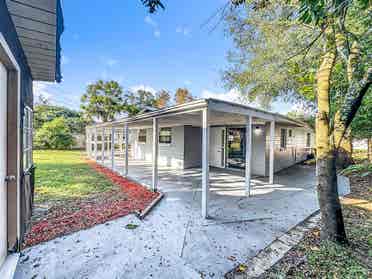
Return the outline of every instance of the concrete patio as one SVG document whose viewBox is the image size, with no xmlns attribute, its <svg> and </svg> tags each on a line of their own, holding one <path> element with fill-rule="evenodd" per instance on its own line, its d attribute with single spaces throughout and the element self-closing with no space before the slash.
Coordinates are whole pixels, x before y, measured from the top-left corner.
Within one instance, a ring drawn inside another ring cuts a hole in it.
<svg viewBox="0 0 372 279">
<path fill-rule="evenodd" d="M 275 175 L 275 181 L 273 185 L 268 184 L 266 179 L 256 178 L 252 180 L 252 197 L 246 197 L 244 179 L 241 173 L 211 168 L 210 177 L 209 219 L 205 220 L 201 215 L 201 185 L 200 170 L 196 169 L 177 171 L 164 168 L 159 169 L 159 190 L 165 193 L 165 197 L 149 215 L 142 221 L 131 215 L 24 250 L 15 278 L 92 278 L 222 278 L 224 274 L 240 262 L 245 262 L 248 258 L 252 257 L 271 242 L 318 209 L 315 187 L 315 172 L 313 167 L 297 165 Z M 151 184 L 151 165 L 138 161 L 130 161 L 129 166 L 129 177 Z M 134 223 L 140 226 L 134 230 L 129 230 L 124 227 L 129 223 Z M 116 161 L 116 171 L 122 171 L 121 162 Z"/>
</svg>

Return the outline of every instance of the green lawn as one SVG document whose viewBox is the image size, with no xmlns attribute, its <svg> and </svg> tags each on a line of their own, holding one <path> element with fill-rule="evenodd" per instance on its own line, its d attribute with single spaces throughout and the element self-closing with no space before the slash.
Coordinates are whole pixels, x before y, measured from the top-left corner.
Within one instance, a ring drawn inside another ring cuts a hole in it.
<svg viewBox="0 0 372 279">
<path fill-rule="evenodd" d="M 35 175 L 35 199 L 36 203 L 49 201 L 53 201 L 85 197 L 97 193 L 106 191 L 112 189 L 114 186 L 108 179 L 91 168 L 85 161 L 84 153 L 80 151 L 64 151 L 38 150 L 34 152 L 34 161 L 36 166 Z"/>
</svg>

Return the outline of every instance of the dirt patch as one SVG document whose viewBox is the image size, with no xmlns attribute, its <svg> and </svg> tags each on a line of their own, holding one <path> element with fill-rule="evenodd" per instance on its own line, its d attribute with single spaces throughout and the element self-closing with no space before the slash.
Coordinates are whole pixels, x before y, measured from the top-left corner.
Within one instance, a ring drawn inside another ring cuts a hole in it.
<svg viewBox="0 0 372 279">
<path fill-rule="evenodd" d="M 342 204 L 346 232 L 350 244 L 343 246 L 328 242 L 322 242 L 320 239 L 320 229 L 318 227 L 306 233 L 304 239 L 296 246 L 287 253 L 280 261 L 258 278 L 371 278 L 372 262 L 372 240 L 370 232 L 372 231 L 372 215 L 369 206 L 372 202 L 371 176 L 362 177 L 356 176 L 350 176 L 351 186 L 351 193 L 341 200 Z"/>
<path fill-rule="evenodd" d="M 84 198 L 59 201 L 37 205 L 34 210 L 31 222 L 31 228 L 25 239 L 23 246 L 28 247 L 46 241 L 99 224 L 133 213 L 140 212 L 146 208 L 159 194 L 150 191 L 142 185 L 128 180 L 110 170 L 91 161 L 87 163 L 98 172 L 103 174 L 114 183 L 116 187 L 112 190 L 88 196 Z"/>
</svg>

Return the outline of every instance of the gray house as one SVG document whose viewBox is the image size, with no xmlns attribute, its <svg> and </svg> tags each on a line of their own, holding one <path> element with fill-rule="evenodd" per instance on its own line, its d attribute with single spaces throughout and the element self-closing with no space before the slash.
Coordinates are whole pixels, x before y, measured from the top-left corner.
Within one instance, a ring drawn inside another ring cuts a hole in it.
<svg viewBox="0 0 372 279">
<path fill-rule="evenodd" d="M 268 176 L 270 184 L 274 182 L 274 173 L 304 160 L 311 154 L 314 144 L 314 131 L 306 124 L 282 115 L 261 110 L 240 104 L 213 99 L 203 99 L 184 104 L 149 112 L 107 123 L 103 123 L 87 127 L 87 153 L 89 157 L 129 177 L 128 168 L 132 163 L 139 167 L 151 163 L 152 171 L 152 189 L 156 191 L 158 184 L 158 168 L 166 168 L 170 170 L 181 170 L 193 168 L 201 168 L 202 184 L 202 213 L 205 218 L 208 214 L 209 170 L 234 170 L 244 173 L 247 196 L 250 192 L 251 178 L 255 176 Z M 121 167 L 118 171 L 117 165 L 121 159 Z"/>
<path fill-rule="evenodd" d="M 63 29 L 61 6 L 59 0 L 0 0 L 0 278 L 11 278 L 14 270 L 23 236 L 27 229 L 33 203 L 34 167 L 32 157 L 32 124 L 33 104 L 32 81 L 61 81 L 59 39 Z"/>
</svg>

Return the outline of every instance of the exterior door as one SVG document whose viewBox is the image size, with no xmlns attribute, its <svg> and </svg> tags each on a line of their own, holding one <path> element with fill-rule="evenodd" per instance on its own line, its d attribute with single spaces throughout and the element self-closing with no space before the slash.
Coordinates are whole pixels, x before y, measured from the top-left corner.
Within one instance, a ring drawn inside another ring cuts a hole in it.
<svg viewBox="0 0 372 279">
<path fill-rule="evenodd" d="M 225 128 L 223 127 L 212 127 L 210 130 L 210 165 L 216 167 L 225 167 Z"/>
<path fill-rule="evenodd" d="M 227 159 L 227 164 L 229 168 L 233 168 L 244 169 L 245 167 L 245 128 L 228 128 L 227 143 L 228 152 Z"/>
<path fill-rule="evenodd" d="M 0 268 L 3 263 L 7 255 L 7 184 L 5 179 L 7 172 L 7 71 L 4 65 L 0 61 Z"/>
</svg>

